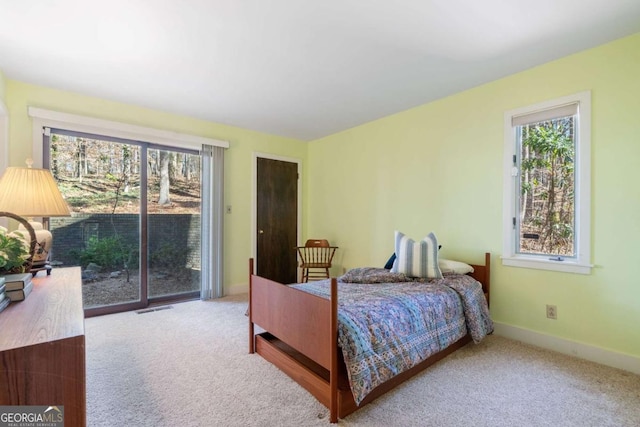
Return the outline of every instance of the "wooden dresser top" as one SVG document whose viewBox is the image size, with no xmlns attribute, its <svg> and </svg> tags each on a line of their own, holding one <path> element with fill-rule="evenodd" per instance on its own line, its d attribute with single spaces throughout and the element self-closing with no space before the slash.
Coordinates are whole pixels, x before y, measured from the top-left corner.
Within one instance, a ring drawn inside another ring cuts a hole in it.
<svg viewBox="0 0 640 427">
<path fill-rule="evenodd" d="M 0 351 L 23 347 L 78 336 L 84 335 L 84 314 L 82 302 L 82 288 L 80 267 L 53 268 L 50 276 L 37 276 L 33 278 L 34 286 L 32 291 L 24 301 L 10 303 L 8 307 L 0 313 Z"/>
</svg>

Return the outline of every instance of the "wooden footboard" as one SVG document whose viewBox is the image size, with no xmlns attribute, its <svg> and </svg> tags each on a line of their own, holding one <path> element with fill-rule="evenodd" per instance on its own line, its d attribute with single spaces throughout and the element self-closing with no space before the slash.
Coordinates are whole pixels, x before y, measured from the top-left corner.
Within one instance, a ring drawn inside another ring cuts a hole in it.
<svg viewBox="0 0 640 427">
<path fill-rule="evenodd" d="M 338 364 L 337 359 L 339 355 L 337 340 L 337 282 L 335 278 L 331 279 L 331 298 L 328 300 L 253 274 L 253 260 L 250 260 L 250 303 L 249 307 L 250 329 L 250 353 L 256 351 L 286 372 L 295 380 L 310 386 L 312 390 L 305 386 L 315 396 L 329 397 L 330 418 L 331 422 L 337 422 L 338 414 L 337 392 L 338 382 Z M 311 362 L 306 365 L 313 365 L 319 373 L 323 369 L 330 374 L 326 380 L 328 387 L 318 387 L 319 382 L 311 380 L 306 370 L 294 362 L 292 357 L 276 357 L 278 352 L 283 353 L 283 345 L 270 347 L 269 343 L 280 343 L 297 352 L 299 356 L 303 356 Z M 265 339 L 266 333 L 256 342 L 254 331 L 254 323 L 268 332 L 271 338 Z M 320 400 L 326 405 L 326 399 Z"/>
<path fill-rule="evenodd" d="M 469 334 L 446 349 L 434 355 L 410 370 L 395 377 L 372 391 L 359 406 L 356 405 L 348 383 L 345 365 L 337 344 L 337 306 L 338 302 L 337 283 L 335 278 L 331 280 L 331 300 L 327 299 L 254 275 L 253 260 L 250 261 L 249 324 L 249 353 L 256 352 L 279 368 L 302 386 L 330 409 L 330 422 L 334 423 L 369 402 L 380 396 L 422 370 L 471 341 Z M 489 292 L 490 254 L 486 253 L 484 265 L 472 265 L 475 271 L 471 275 L 482 284 L 488 302 Z M 254 324 L 267 331 L 256 336 Z"/>
<path fill-rule="evenodd" d="M 326 369 L 330 369 L 331 359 L 331 350 L 328 345 L 331 338 L 330 328 L 332 307 L 331 301 L 273 281 L 257 276 L 251 276 L 251 293 L 250 316 L 251 321 L 296 349 Z M 321 347 L 318 343 L 325 343 Z"/>
</svg>

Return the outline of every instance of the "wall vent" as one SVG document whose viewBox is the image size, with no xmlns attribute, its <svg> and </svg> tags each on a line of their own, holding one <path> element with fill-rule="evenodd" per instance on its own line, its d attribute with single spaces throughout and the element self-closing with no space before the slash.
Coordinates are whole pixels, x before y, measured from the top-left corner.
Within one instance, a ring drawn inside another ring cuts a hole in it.
<svg viewBox="0 0 640 427">
<path fill-rule="evenodd" d="M 158 311 L 169 309 L 171 309 L 174 307 L 170 305 L 167 306 L 161 306 L 150 308 L 139 310 L 135 312 L 138 314 L 143 314 Z"/>
</svg>

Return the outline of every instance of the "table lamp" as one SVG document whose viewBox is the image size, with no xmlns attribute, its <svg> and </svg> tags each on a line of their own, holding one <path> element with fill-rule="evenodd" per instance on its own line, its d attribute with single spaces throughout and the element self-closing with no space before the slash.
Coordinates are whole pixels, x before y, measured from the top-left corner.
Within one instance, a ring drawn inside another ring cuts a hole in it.
<svg viewBox="0 0 640 427">
<path fill-rule="evenodd" d="M 38 222 L 22 218 L 66 216 L 70 216 L 71 212 L 62 196 L 50 171 L 46 169 L 31 168 L 32 161 L 27 160 L 27 167 L 8 167 L 0 179 L 0 216 L 6 216 L 17 220 L 20 224 L 17 231 L 25 236 L 32 245 L 35 239 L 35 246 L 31 268 L 31 272 L 36 272 L 45 269 L 50 273 L 49 254 L 52 244 L 52 234 Z"/>
</svg>

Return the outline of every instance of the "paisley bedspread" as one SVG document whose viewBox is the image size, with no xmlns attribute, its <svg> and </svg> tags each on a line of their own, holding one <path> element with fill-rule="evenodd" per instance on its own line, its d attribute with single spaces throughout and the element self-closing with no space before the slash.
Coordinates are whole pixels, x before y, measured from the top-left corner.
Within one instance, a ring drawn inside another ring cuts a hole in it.
<svg viewBox="0 0 640 427">
<path fill-rule="evenodd" d="M 493 331 L 493 325 L 480 283 L 469 276 L 459 275 L 450 275 L 440 279 L 426 282 L 412 281 L 389 283 L 350 283 L 338 280 L 338 341 L 343 353 L 351 387 L 357 405 L 374 388 L 452 344 L 469 332 L 476 343 Z M 325 280 L 291 286 L 328 299 L 330 294 L 330 280 Z"/>
</svg>

